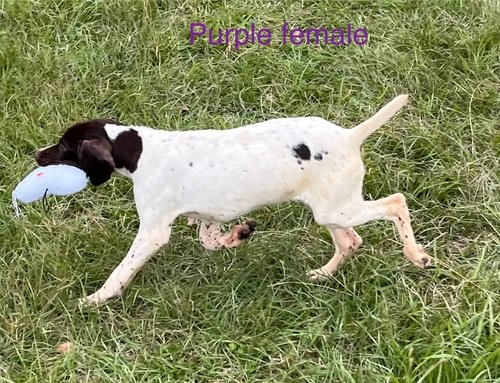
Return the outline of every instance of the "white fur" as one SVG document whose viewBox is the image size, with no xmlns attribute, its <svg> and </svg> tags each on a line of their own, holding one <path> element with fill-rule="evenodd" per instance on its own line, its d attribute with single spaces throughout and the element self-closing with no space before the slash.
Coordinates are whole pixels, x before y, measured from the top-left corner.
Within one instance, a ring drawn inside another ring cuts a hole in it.
<svg viewBox="0 0 500 383">
<path fill-rule="evenodd" d="M 97 292 L 85 299 L 92 303 L 101 303 L 114 296 L 120 295 L 143 264 L 162 246 L 168 242 L 173 221 L 180 215 L 214 225 L 234 219 L 262 206 L 293 200 L 302 202 L 311 208 L 316 222 L 327 227 L 332 235 L 336 250 L 332 259 L 323 268 L 309 272 L 312 279 L 322 279 L 332 274 L 347 256 L 361 245 L 362 240 L 351 227 L 376 219 L 389 219 L 395 223 L 404 246 L 405 255 L 418 267 L 430 266 L 431 259 L 415 242 L 404 197 L 399 193 L 377 201 L 364 201 L 362 195 L 364 168 L 360 154 L 360 143 L 407 104 L 407 95 L 400 95 L 393 100 L 372 117 L 353 129 L 344 129 L 321 118 L 313 117 L 275 119 L 230 130 L 167 131 L 135 126 L 106 125 L 105 129 L 112 140 L 120 133 L 134 128 L 142 139 L 143 147 L 136 172 L 131 173 L 122 168 L 115 171 L 133 179 L 134 197 L 140 220 L 140 229 L 126 257 Z M 305 144 L 310 151 L 310 160 L 298 158 L 293 148 Z"/>
</svg>

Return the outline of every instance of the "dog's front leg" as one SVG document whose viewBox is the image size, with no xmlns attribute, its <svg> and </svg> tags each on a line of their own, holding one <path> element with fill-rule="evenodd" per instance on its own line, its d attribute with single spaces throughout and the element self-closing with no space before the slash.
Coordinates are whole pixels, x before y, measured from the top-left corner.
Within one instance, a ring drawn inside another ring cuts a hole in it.
<svg viewBox="0 0 500 383">
<path fill-rule="evenodd" d="M 108 278 L 102 287 L 96 292 L 81 300 L 82 304 L 101 304 L 113 297 L 120 296 L 138 271 L 160 248 L 168 242 L 171 230 L 171 222 L 166 222 L 161 225 L 150 227 L 140 226 L 138 233 L 126 256 Z"/>
</svg>

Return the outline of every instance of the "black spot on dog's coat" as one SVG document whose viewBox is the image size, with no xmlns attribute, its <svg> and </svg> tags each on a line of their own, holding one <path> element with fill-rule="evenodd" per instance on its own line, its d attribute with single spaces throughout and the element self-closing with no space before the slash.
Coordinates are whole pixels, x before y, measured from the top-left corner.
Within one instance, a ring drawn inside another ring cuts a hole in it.
<svg viewBox="0 0 500 383">
<path fill-rule="evenodd" d="M 299 159 L 305 160 L 306 161 L 310 160 L 311 156 L 311 152 L 309 148 L 306 144 L 302 143 L 300 143 L 292 148 L 293 152 L 295 153 L 294 156 Z"/>
<path fill-rule="evenodd" d="M 318 161 L 320 161 L 324 158 L 323 157 L 321 153 L 317 153 L 316 155 L 315 153 L 314 159 Z"/>
<path fill-rule="evenodd" d="M 143 149 L 142 140 L 137 131 L 133 129 L 129 129 L 129 130 L 121 132 L 112 143 L 113 149 L 113 156 L 115 160 L 116 168 L 124 168 L 128 170 L 132 173 L 137 169 L 137 165 Z"/>
<path fill-rule="evenodd" d="M 191 167 L 193 167 L 193 162 L 190 162 L 189 165 Z"/>
</svg>

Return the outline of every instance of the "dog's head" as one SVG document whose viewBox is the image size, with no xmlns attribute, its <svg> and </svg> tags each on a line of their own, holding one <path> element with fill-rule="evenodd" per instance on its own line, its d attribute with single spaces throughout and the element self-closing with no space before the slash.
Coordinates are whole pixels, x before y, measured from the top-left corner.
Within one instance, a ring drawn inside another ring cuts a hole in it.
<svg viewBox="0 0 500 383">
<path fill-rule="evenodd" d="M 106 124 L 122 125 L 116 121 L 99 119 L 100 120 L 91 120 L 73 125 L 66 131 L 57 144 L 36 151 L 35 155 L 35 159 L 40 166 L 45 166 L 55 164 L 64 164 L 77 167 L 85 171 L 92 184 L 97 186 L 109 180 L 115 167 L 115 160 L 113 156 L 113 145 L 104 128 Z"/>
</svg>

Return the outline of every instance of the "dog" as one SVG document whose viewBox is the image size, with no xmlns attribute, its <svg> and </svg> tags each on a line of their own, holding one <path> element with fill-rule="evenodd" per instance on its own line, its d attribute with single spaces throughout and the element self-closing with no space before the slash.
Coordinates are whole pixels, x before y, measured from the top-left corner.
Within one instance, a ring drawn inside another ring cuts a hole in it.
<svg viewBox="0 0 500 383">
<path fill-rule="evenodd" d="M 83 299 L 84 303 L 99 304 L 122 294 L 140 268 L 163 246 L 168 242 L 174 220 L 181 215 L 199 223 L 199 236 L 203 247 L 212 250 L 236 247 L 245 242 L 255 229 L 255 222 L 251 221 L 235 226 L 227 233 L 221 231 L 221 223 L 230 221 L 263 206 L 289 201 L 300 201 L 310 208 L 317 223 L 326 227 L 333 240 L 335 251 L 330 261 L 320 268 L 309 272 L 309 277 L 315 281 L 330 277 L 348 257 L 361 246 L 362 240 L 352 227 L 381 219 L 392 221 L 398 231 L 405 256 L 416 266 L 424 269 L 432 265 L 432 259 L 415 240 L 404 194 L 398 193 L 370 202 L 362 198 L 362 186 L 365 171 L 360 152 L 362 142 L 407 104 L 408 95 L 399 95 L 368 119 L 351 129 L 345 129 L 318 117 L 280 118 L 227 130 L 166 131 L 140 126 L 127 126 L 113 120 L 91 120 L 71 126 L 54 146 L 35 151 L 35 159 L 39 165 L 62 164 L 72 165 L 84 170 L 93 185 L 102 185 L 115 173 L 132 179 L 135 204 L 140 221 L 138 232 L 126 256 L 98 291 Z"/>
</svg>

